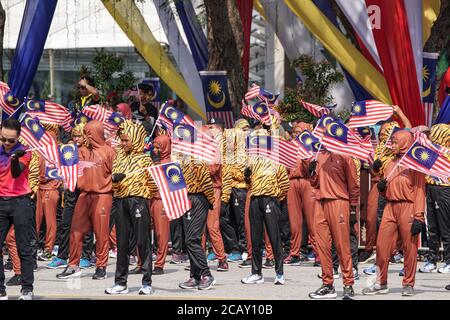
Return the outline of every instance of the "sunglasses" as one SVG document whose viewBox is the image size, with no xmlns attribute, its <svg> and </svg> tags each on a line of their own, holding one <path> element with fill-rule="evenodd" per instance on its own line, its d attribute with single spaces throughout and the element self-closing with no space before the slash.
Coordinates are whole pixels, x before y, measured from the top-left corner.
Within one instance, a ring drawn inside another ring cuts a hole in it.
<svg viewBox="0 0 450 320">
<path fill-rule="evenodd" d="M 17 140 L 18 139 L 14 139 L 8 138 L 0 137 L 0 141 L 3 143 L 7 142 L 12 144 L 16 142 Z"/>
</svg>

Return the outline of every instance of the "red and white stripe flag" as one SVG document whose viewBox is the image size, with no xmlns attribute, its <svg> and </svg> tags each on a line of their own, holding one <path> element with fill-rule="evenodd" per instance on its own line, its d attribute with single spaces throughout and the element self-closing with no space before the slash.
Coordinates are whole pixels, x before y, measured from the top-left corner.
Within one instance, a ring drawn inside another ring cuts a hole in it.
<svg viewBox="0 0 450 320">
<path fill-rule="evenodd" d="M 208 121 L 213 118 L 217 119 L 221 119 L 223 120 L 225 124 L 225 128 L 228 129 L 233 128 L 234 121 L 233 118 L 233 112 L 231 111 L 217 111 L 215 112 L 206 112 Z"/>
<path fill-rule="evenodd" d="M 322 116 L 330 113 L 330 110 L 327 108 L 313 104 L 300 100 L 300 101 L 306 110 L 307 110 L 316 117 L 320 118 Z"/>
<path fill-rule="evenodd" d="M 53 102 L 41 100 L 25 100 L 25 110 L 32 118 L 38 118 L 42 122 L 55 123 L 63 127 L 64 131 L 70 131 L 72 128 L 71 121 L 72 123 L 72 116 L 65 107 L 59 104 Z"/>
<path fill-rule="evenodd" d="M 94 162 L 84 161 L 79 161 L 78 166 L 78 176 L 82 176 L 84 173 L 84 169 L 86 168 L 90 168 L 95 167 L 98 165 Z"/>
<path fill-rule="evenodd" d="M 165 211 L 170 221 L 179 218 L 184 214 L 191 209 L 191 203 L 188 197 L 188 191 L 180 165 L 178 163 L 173 162 L 150 167 L 148 169 L 150 173 L 157 185 L 160 193 Z"/>
<path fill-rule="evenodd" d="M 249 101 L 259 96 L 260 90 L 260 86 L 254 83 L 253 82 L 252 86 L 245 95 L 245 100 Z"/>
<path fill-rule="evenodd" d="M 353 128 L 369 126 L 375 125 L 377 123 L 388 119 L 392 116 L 393 112 L 393 107 L 382 102 L 375 100 L 366 100 L 364 101 L 359 101 L 355 103 L 352 109 L 352 114 L 347 124 L 349 128 Z"/>
<path fill-rule="evenodd" d="M 87 116 L 92 119 L 97 120 L 103 123 L 105 130 L 111 133 L 116 131 L 118 127 L 124 120 L 123 116 L 116 112 L 110 111 L 100 105 L 91 105 L 85 107 L 82 112 Z"/>
<path fill-rule="evenodd" d="M 285 166 L 289 168 L 293 168 L 296 166 L 296 162 L 298 155 L 298 146 L 287 141 L 281 139 L 277 137 L 265 136 L 251 136 L 246 138 L 247 147 L 247 151 L 249 156 L 261 156 L 268 159 Z"/>
<path fill-rule="evenodd" d="M 17 106 L 15 107 L 11 105 L 6 101 L 5 102 L 5 98 L 7 94 L 10 90 L 9 86 L 5 83 L 4 82 L 0 82 L 0 108 L 9 115 L 12 115 L 15 111 Z"/>
</svg>

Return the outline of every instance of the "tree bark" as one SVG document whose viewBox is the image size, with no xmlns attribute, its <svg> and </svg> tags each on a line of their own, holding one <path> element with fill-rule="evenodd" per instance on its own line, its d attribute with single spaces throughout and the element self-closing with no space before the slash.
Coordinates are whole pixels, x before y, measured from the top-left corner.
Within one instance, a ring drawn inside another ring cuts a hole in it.
<svg viewBox="0 0 450 320">
<path fill-rule="evenodd" d="M 235 0 L 225 0 L 221 1 L 213 0 L 204 0 L 207 17 L 207 28 L 208 52 L 209 56 L 207 70 L 211 71 L 226 70 L 228 75 L 228 84 L 231 103 L 235 114 L 238 114 L 240 102 L 245 92 L 243 73 L 242 60 L 244 45 L 244 40 L 242 28 L 242 24 Z"/>
<path fill-rule="evenodd" d="M 4 79 L 3 60 L 3 44 L 5 25 L 6 17 L 6 13 L 0 1 L 0 80 L 3 81 Z"/>
</svg>

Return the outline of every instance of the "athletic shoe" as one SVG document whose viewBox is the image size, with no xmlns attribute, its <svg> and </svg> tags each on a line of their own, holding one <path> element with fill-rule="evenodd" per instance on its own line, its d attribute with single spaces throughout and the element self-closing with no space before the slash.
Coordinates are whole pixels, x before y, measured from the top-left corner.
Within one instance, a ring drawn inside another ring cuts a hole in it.
<svg viewBox="0 0 450 320">
<path fill-rule="evenodd" d="M 266 259 L 266 260 L 262 267 L 266 269 L 269 269 L 274 267 L 275 266 L 275 262 L 274 259 Z"/>
<path fill-rule="evenodd" d="M 419 267 L 419 272 L 424 273 L 429 273 L 438 272 L 437 267 L 434 263 L 430 262 L 426 262 L 425 265 L 420 268 Z"/>
<path fill-rule="evenodd" d="M 413 296 L 414 294 L 414 290 L 412 286 L 406 285 L 407 286 L 403 286 L 402 292 L 402 296 Z"/>
<path fill-rule="evenodd" d="M 63 268 L 67 267 L 67 260 L 62 259 L 55 257 L 54 257 L 52 261 L 45 267 L 48 269 L 56 269 Z"/>
<path fill-rule="evenodd" d="M 182 253 L 180 259 L 181 259 L 181 263 L 185 263 L 189 262 L 189 257 L 187 253 Z"/>
<path fill-rule="evenodd" d="M 404 260 L 402 254 L 398 253 L 395 254 L 395 255 L 390 258 L 390 264 L 398 264 L 403 262 Z"/>
<path fill-rule="evenodd" d="M 308 294 L 311 299 L 333 299 L 337 297 L 337 295 L 334 287 L 330 285 L 322 285 L 321 287 L 314 292 Z"/>
<path fill-rule="evenodd" d="M 315 255 L 313 251 L 311 251 L 307 256 L 308 261 L 315 261 L 316 256 Z"/>
<path fill-rule="evenodd" d="M 57 278 L 60 279 L 64 279 L 71 278 L 80 277 L 80 276 L 82 272 L 80 268 L 73 268 L 69 266 L 67 266 L 64 270 L 64 271 L 56 275 Z"/>
<path fill-rule="evenodd" d="M 8 259 L 4 265 L 4 271 L 11 271 L 13 270 L 13 266 L 12 261 Z"/>
<path fill-rule="evenodd" d="M 114 284 L 111 288 L 109 288 L 105 289 L 105 293 L 108 294 L 112 295 L 127 294 L 129 293 L 127 286 L 123 286 Z"/>
<path fill-rule="evenodd" d="M 363 251 L 359 256 L 359 262 L 364 264 L 366 263 L 370 263 L 376 256 L 375 252 L 373 251 L 374 252 L 367 251 Z"/>
<path fill-rule="evenodd" d="M 179 287 L 183 289 L 197 289 L 199 284 L 199 281 L 192 277 L 186 281 L 182 283 L 179 284 Z"/>
<path fill-rule="evenodd" d="M 9 279 L 6 283 L 6 286 L 20 286 L 21 284 L 21 275 L 15 275 Z"/>
<path fill-rule="evenodd" d="M 51 253 L 52 252 L 45 251 L 42 255 L 38 256 L 38 260 L 41 261 L 51 261 L 53 257 Z"/>
<path fill-rule="evenodd" d="M 241 253 L 237 251 L 233 251 L 230 255 L 229 254 L 227 260 L 230 262 L 235 262 L 242 261 L 242 255 Z"/>
<path fill-rule="evenodd" d="M 297 256 L 288 256 L 283 262 L 284 265 L 299 266 L 300 264 L 300 258 Z"/>
<path fill-rule="evenodd" d="M 18 299 L 19 300 L 33 300 L 33 292 L 31 291 L 26 290 L 22 290 L 20 295 Z"/>
<path fill-rule="evenodd" d="M 363 268 L 363 273 L 367 275 L 375 275 L 377 270 L 377 268 L 375 264 L 371 266 L 364 269 Z"/>
<path fill-rule="evenodd" d="M 92 277 L 93 280 L 102 280 L 107 278 L 106 267 L 97 267 L 95 273 Z"/>
<path fill-rule="evenodd" d="M 0 290 L 0 301 L 4 300 L 8 300 L 8 296 L 5 290 Z"/>
<path fill-rule="evenodd" d="M 143 285 L 139 290 L 138 294 L 141 295 L 150 295 L 154 293 L 154 292 L 151 286 L 149 285 Z"/>
<path fill-rule="evenodd" d="M 252 264 L 252 263 L 251 259 L 247 259 L 245 260 L 237 266 L 240 268 L 251 268 Z"/>
<path fill-rule="evenodd" d="M 248 253 L 247 252 L 243 252 L 242 255 L 242 259 L 243 261 L 247 260 L 248 256 Z"/>
<path fill-rule="evenodd" d="M 199 290 L 208 290 L 212 288 L 215 285 L 216 281 L 213 276 L 202 276 L 199 284 L 198 287 Z"/>
<path fill-rule="evenodd" d="M 163 269 L 159 267 L 155 267 L 152 271 L 152 275 L 162 275 L 164 274 L 164 270 Z"/>
<path fill-rule="evenodd" d="M 207 257 L 207 260 L 210 261 L 216 261 L 217 259 L 217 257 L 215 253 L 214 252 L 210 252 Z"/>
<path fill-rule="evenodd" d="M 439 274 L 440 273 L 445 273 L 443 274 L 450 273 L 450 264 L 445 264 L 444 266 L 438 269 Z"/>
<path fill-rule="evenodd" d="M 142 268 L 138 267 L 135 268 L 129 271 L 129 274 L 143 274 L 143 272 Z"/>
<path fill-rule="evenodd" d="M 178 264 L 182 263 L 181 259 L 181 255 L 179 254 L 174 253 L 173 252 L 172 257 L 169 263 L 172 264 Z"/>
<path fill-rule="evenodd" d="M 362 294 L 365 295 L 370 295 L 383 294 L 387 294 L 389 291 L 387 285 L 383 285 L 375 284 L 375 285 L 368 287 L 362 290 Z"/>
<path fill-rule="evenodd" d="M 229 266 L 226 260 L 221 260 L 218 262 L 217 271 L 224 272 L 229 270 Z"/>
<path fill-rule="evenodd" d="M 450 285 L 448 285 L 446 286 L 445 287 L 446 290 L 450 290 Z"/>
<path fill-rule="evenodd" d="M 39 257 L 40 256 L 44 253 L 43 249 L 38 249 L 36 255 L 38 259 Z"/>
<path fill-rule="evenodd" d="M 360 278 L 359 279 L 359 274 L 358 269 L 353 268 L 354 281 L 355 280 L 359 280 Z"/>
<path fill-rule="evenodd" d="M 285 283 L 285 278 L 283 274 L 276 274 L 276 279 L 275 277 L 274 284 L 277 285 L 284 285 Z"/>
<path fill-rule="evenodd" d="M 137 257 L 133 255 L 131 257 L 130 255 L 129 265 L 135 266 L 136 264 L 137 266 Z M 151 260 L 153 261 L 157 260 L 155 259 L 156 260 Z"/>
<path fill-rule="evenodd" d="M 111 249 L 109 252 L 109 258 L 111 258 L 116 259 L 117 257 L 117 249 Z"/>
<path fill-rule="evenodd" d="M 405 275 L 405 271 L 403 267 L 399 272 L 399 276 L 402 277 L 406 276 Z"/>
<path fill-rule="evenodd" d="M 342 300 L 353 300 L 354 298 L 354 291 L 352 286 L 345 286 L 343 292 Z"/>
<path fill-rule="evenodd" d="M 52 253 L 51 251 L 52 256 L 57 256 L 59 250 L 59 246 L 57 245 L 56 244 L 53 248 Z"/>
<path fill-rule="evenodd" d="M 242 279 L 241 278 L 241 283 L 246 284 L 260 284 L 264 283 L 264 279 L 262 275 L 254 274 L 252 274 L 247 277 Z"/>
<path fill-rule="evenodd" d="M 340 274 L 339 274 L 338 270 L 334 269 L 333 272 L 333 277 L 334 279 L 338 279 L 340 278 Z M 322 279 L 322 274 L 320 273 L 316 276 L 318 276 L 318 278 Z"/>
<path fill-rule="evenodd" d="M 184 267 L 184 270 L 189 271 L 190 271 L 190 265 L 188 265 Z"/>
<path fill-rule="evenodd" d="M 308 256 L 302 253 L 300 253 L 299 258 L 300 261 L 303 262 L 309 261 Z"/>
<path fill-rule="evenodd" d="M 91 267 L 92 266 L 90 260 L 86 259 L 80 259 L 79 267 L 82 269 L 86 269 Z"/>
</svg>

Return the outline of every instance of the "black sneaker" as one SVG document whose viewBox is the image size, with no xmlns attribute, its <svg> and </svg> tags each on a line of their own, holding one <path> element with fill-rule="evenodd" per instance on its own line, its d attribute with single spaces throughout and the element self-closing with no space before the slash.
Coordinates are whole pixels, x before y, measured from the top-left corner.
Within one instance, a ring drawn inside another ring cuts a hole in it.
<svg viewBox="0 0 450 320">
<path fill-rule="evenodd" d="M 343 293 L 342 300 L 353 300 L 354 298 L 354 291 L 352 286 L 345 286 L 344 289 Z"/>
<path fill-rule="evenodd" d="M 20 286 L 21 284 L 21 275 L 15 275 L 9 279 L 6 283 L 6 286 Z"/>
<path fill-rule="evenodd" d="M 182 283 L 179 284 L 179 287 L 183 289 L 197 289 L 199 284 L 199 281 L 192 277 L 193 278 L 190 278 L 186 281 Z"/>
<path fill-rule="evenodd" d="M 207 290 L 211 289 L 211 288 L 216 282 L 216 280 L 211 276 L 202 276 L 199 284 L 198 287 L 199 290 Z"/>
<path fill-rule="evenodd" d="M 372 253 L 373 252 L 367 251 L 363 251 L 359 256 L 358 262 L 359 261 L 361 263 L 368 263 L 367 259 L 368 260 L 371 257 Z"/>
<path fill-rule="evenodd" d="M 274 259 L 266 259 L 265 263 L 263 264 L 263 268 L 268 269 L 273 268 L 275 266 L 275 262 Z"/>
<path fill-rule="evenodd" d="M 251 268 L 252 264 L 252 260 L 251 259 L 247 259 L 245 260 L 240 264 L 237 266 L 240 268 Z"/>
<path fill-rule="evenodd" d="M 73 268 L 69 266 L 65 268 L 64 271 L 56 275 L 57 278 L 59 279 L 63 279 L 79 277 L 81 274 L 81 269 L 77 268 Z"/>
<path fill-rule="evenodd" d="M 225 272 L 229 270 L 229 266 L 226 260 L 225 259 L 223 260 L 219 260 L 217 268 L 217 271 L 221 272 Z"/>
<path fill-rule="evenodd" d="M 164 274 L 164 270 L 162 268 L 156 267 L 155 267 L 152 272 L 152 275 L 162 275 Z"/>
<path fill-rule="evenodd" d="M 448 285 L 446 286 L 445 287 L 446 290 L 450 290 L 450 285 Z"/>
<path fill-rule="evenodd" d="M 38 260 L 41 261 L 51 261 L 53 257 L 51 253 L 52 252 L 44 251 L 44 253 L 42 255 L 38 256 Z"/>
<path fill-rule="evenodd" d="M 107 278 L 106 269 L 105 267 L 97 267 L 95 273 L 92 278 L 92 279 L 97 280 L 102 280 Z"/>
<path fill-rule="evenodd" d="M 129 271 L 129 274 L 143 274 L 143 272 L 142 268 L 138 267 L 135 268 Z"/>
<path fill-rule="evenodd" d="M 332 299 L 337 297 L 337 295 L 334 287 L 333 286 L 323 285 L 321 287 L 314 292 L 310 293 L 309 296 L 312 299 Z"/>
<path fill-rule="evenodd" d="M 5 290 L 0 290 L 0 301 L 3 300 L 8 300 L 8 296 Z"/>
<path fill-rule="evenodd" d="M 13 266 L 12 261 L 8 259 L 4 265 L 4 271 L 11 271 L 13 270 Z"/>
</svg>

